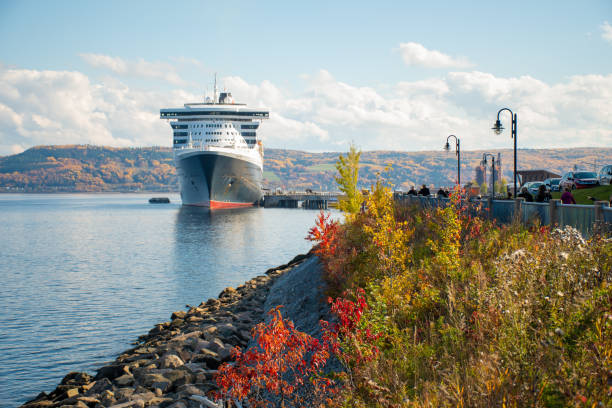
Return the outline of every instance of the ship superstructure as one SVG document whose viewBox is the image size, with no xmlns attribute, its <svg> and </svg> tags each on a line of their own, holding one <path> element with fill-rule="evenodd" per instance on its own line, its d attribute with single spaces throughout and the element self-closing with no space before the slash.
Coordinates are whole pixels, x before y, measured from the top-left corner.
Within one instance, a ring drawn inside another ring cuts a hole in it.
<svg viewBox="0 0 612 408">
<path fill-rule="evenodd" d="M 258 132 L 261 122 L 269 117 L 269 110 L 249 108 L 242 104 L 234 103 L 231 93 L 223 92 L 217 94 L 215 85 L 214 96 L 201 103 L 186 103 L 183 108 L 160 109 L 160 118 L 169 121 L 173 131 L 173 143 L 174 159 L 179 180 L 182 203 L 188 205 L 222 208 L 255 205 L 262 197 L 261 185 L 263 176 L 263 146 Z"/>
</svg>

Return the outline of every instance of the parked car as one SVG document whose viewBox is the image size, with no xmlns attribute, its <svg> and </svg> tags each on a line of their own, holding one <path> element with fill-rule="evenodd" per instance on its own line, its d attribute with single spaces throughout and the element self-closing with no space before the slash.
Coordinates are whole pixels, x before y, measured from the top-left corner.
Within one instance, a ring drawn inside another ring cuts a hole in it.
<svg viewBox="0 0 612 408">
<path fill-rule="evenodd" d="M 559 184 L 561 189 L 567 188 L 571 189 L 575 189 L 590 188 L 600 185 L 597 174 L 594 172 L 577 171 L 575 172 L 571 171 L 564 174 Z"/>
<path fill-rule="evenodd" d="M 541 181 L 534 181 L 532 182 L 528 182 L 523 185 L 523 187 L 527 187 L 528 190 L 531 195 L 535 197 L 538 193 L 539 187 L 545 183 Z"/>
<path fill-rule="evenodd" d="M 561 178 L 549 178 L 544 181 L 544 183 L 549 191 L 555 192 L 560 191 L 559 183 L 560 183 Z"/>
<path fill-rule="evenodd" d="M 603 185 L 608 185 L 612 184 L 612 163 L 611 165 L 607 165 L 602 168 L 599 173 L 598 178 L 600 184 Z"/>
</svg>

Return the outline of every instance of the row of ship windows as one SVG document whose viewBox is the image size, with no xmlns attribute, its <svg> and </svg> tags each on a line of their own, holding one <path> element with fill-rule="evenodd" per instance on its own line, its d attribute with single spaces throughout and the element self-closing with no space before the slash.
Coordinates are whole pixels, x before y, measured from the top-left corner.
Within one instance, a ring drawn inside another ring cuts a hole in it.
<svg viewBox="0 0 612 408">
<path fill-rule="evenodd" d="M 256 132 L 241 132 L 241 136 L 246 137 L 252 136 L 254 137 L 256 136 Z M 188 136 L 190 132 L 174 132 L 174 136 Z M 225 133 L 223 132 L 217 132 L 214 131 L 210 132 L 204 132 L 204 134 L 209 135 L 221 135 Z M 202 135 L 202 132 L 192 132 L 192 135 Z M 228 132 L 233 135 L 238 135 L 238 133 L 236 132 Z M 226 134 L 228 133 L 227 131 Z"/>
<path fill-rule="evenodd" d="M 175 140 L 174 141 L 174 145 L 186 144 L 188 140 L 184 139 L 177 139 Z M 223 140 L 219 139 L 206 139 L 205 142 L 217 142 L 226 141 L 228 142 L 232 140 L 227 139 Z M 254 144 L 257 142 L 254 140 L 246 140 L 246 143 L 249 144 Z"/>
<path fill-rule="evenodd" d="M 233 124 L 224 124 L 224 127 L 220 124 L 206 124 L 205 128 L 233 128 Z M 173 124 L 171 125 L 173 129 L 188 129 L 190 125 L 182 124 Z M 258 124 L 255 124 L 251 125 L 241 125 L 242 130 L 243 129 L 257 129 L 259 125 Z M 205 126 L 201 124 L 200 124 L 196 124 L 191 126 L 194 128 L 200 128 Z"/>
<path fill-rule="evenodd" d="M 220 111 L 208 111 L 204 112 L 192 111 L 181 111 L 177 112 L 160 112 L 160 117 L 187 116 L 196 116 L 194 115 L 203 116 L 242 116 L 265 117 L 269 117 L 269 112 L 242 112 Z"/>
</svg>

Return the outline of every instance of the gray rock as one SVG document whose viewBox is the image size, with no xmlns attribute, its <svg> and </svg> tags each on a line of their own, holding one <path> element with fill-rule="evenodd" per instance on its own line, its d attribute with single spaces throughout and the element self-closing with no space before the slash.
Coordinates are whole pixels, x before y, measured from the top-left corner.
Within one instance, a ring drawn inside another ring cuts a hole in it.
<svg viewBox="0 0 612 408">
<path fill-rule="evenodd" d="M 91 396 L 96 394 L 100 394 L 105 390 L 110 389 L 108 388 L 112 387 L 112 383 L 106 378 L 102 378 L 100 379 L 95 381 L 93 385 L 85 394 L 87 396 Z"/>
<path fill-rule="evenodd" d="M 158 381 L 154 382 L 149 386 L 153 389 L 157 389 L 161 390 L 162 393 L 164 393 L 170 389 L 172 385 L 171 381 L 166 379 L 162 380 L 164 381 Z"/>
<path fill-rule="evenodd" d="M 223 349 L 225 346 L 222 340 L 217 337 L 214 337 L 209 343 L 209 345 L 208 349 L 214 352 L 218 352 L 218 351 Z"/>
<path fill-rule="evenodd" d="M 134 394 L 134 390 L 133 388 L 125 387 L 126 388 L 121 388 L 115 391 L 114 393 L 117 400 L 127 400 Z"/>
<path fill-rule="evenodd" d="M 125 374 L 113 380 L 118 385 L 122 387 L 125 387 L 134 384 L 135 379 L 133 375 L 129 374 Z"/>
<path fill-rule="evenodd" d="M 103 378 L 108 378 L 110 381 L 126 373 L 124 364 L 112 364 L 99 368 L 96 375 L 94 380 L 99 380 Z"/>
<path fill-rule="evenodd" d="M 176 393 L 179 398 L 187 398 L 192 395 L 199 395 L 204 396 L 206 395 L 205 391 L 192 384 L 181 385 L 177 390 Z"/>
<path fill-rule="evenodd" d="M 196 363 L 205 363 L 208 368 L 217 369 L 221 363 L 221 359 L 219 354 L 207 349 L 202 349 L 199 354 L 194 355 L 191 362 Z"/>
<path fill-rule="evenodd" d="M 109 390 L 106 390 L 101 393 L 100 400 L 101 404 L 107 406 L 115 404 L 116 400 L 113 392 Z"/>
<path fill-rule="evenodd" d="M 131 401 L 128 401 L 123 403 L 112 405 L 111 404 L 110 408 L 144 408 L 145 406 L 145 402 L 141 400 L 135 400 Z"/>
<path fill-rule="evenodd" d="M 165 408 L 187 408 L 187 406 L 185 402 L 181 401 L 178 401 L 170 405 Z"/>
<path fill-rule="evenodd" d="M 168 380 L 172 382 L 173 387 L 178 387 L 185 384 L 192 383 L 193 376 L 189 372 L 187 369 L 179 369 L 175 370 L 165 371 L 164 375 Z"/>
<path fill-rule="evenodd" d="M 185 318 L 187 315 L 188 314 L 184 311 L 175 311 L 171 316 L 171 320 L 180 319 L 185 319 Z"/>
<path fill-rule="evenodd" d="M 170 382 L 170 380 L 165 377 L 161 374 L 157 373 L 147 373 L 142 376 L 142 384 L 146 387 L 152 387 L 153 384 L 156 383 Z M 158 387 L 156 388 L 160 388 L 162 387 Z"/>
<path fill-rule="evenodd" d="M 160 368 L 176 368 L 182 366 L 184 363 L 182 359 L 175 355 L 171 354 L 165 354 L 160 360 Z"/>
</svg>

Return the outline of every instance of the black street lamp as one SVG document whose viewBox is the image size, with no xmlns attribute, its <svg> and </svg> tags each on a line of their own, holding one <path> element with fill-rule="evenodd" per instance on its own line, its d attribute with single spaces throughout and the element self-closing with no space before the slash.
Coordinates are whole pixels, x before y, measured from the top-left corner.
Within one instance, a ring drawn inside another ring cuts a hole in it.
<svg viewBox="0 0 612 408">
<path fill-rule="evenodd" d="M 514 168 L 513 177 L 514 181 L 513 184 L 514 194 L 514 198 L 518 197 L 517 196 L 517 114 L 515 114 L 508 108 L 503 108 L 498 111 L 497 115 L 497 119 L 493 128 L 492 128 L 498 136 L 504 129 L 499 118 L 501 112 L 505 110 L 511 114 L 512 123 L 511 136 L 514 140 Z"/>
<path fill-rule="evenodd" d="M 455 139 L 456 143 L 457 166 L 457 183 L 460 187 L 461 186 L 460 177 L 460 142 L 459 138 L 454 135 L 448 135 L 446 143 L 444 149 L 449 152 L 450 148 L 449 140 L 451 137 Z"/>
<path fill-rule="evenodd" d="M 495 176 L 496 178 L 495 169 L 495 156 L 492 154 L 488 153 L 484 153 L 483 156 L 482 162 L 486 167 L 487 163 L 487 157 L 491 156 L 492 160 L 492 190 L 491 195 L 493 199 L 495 195 Z"/>
</svg>

